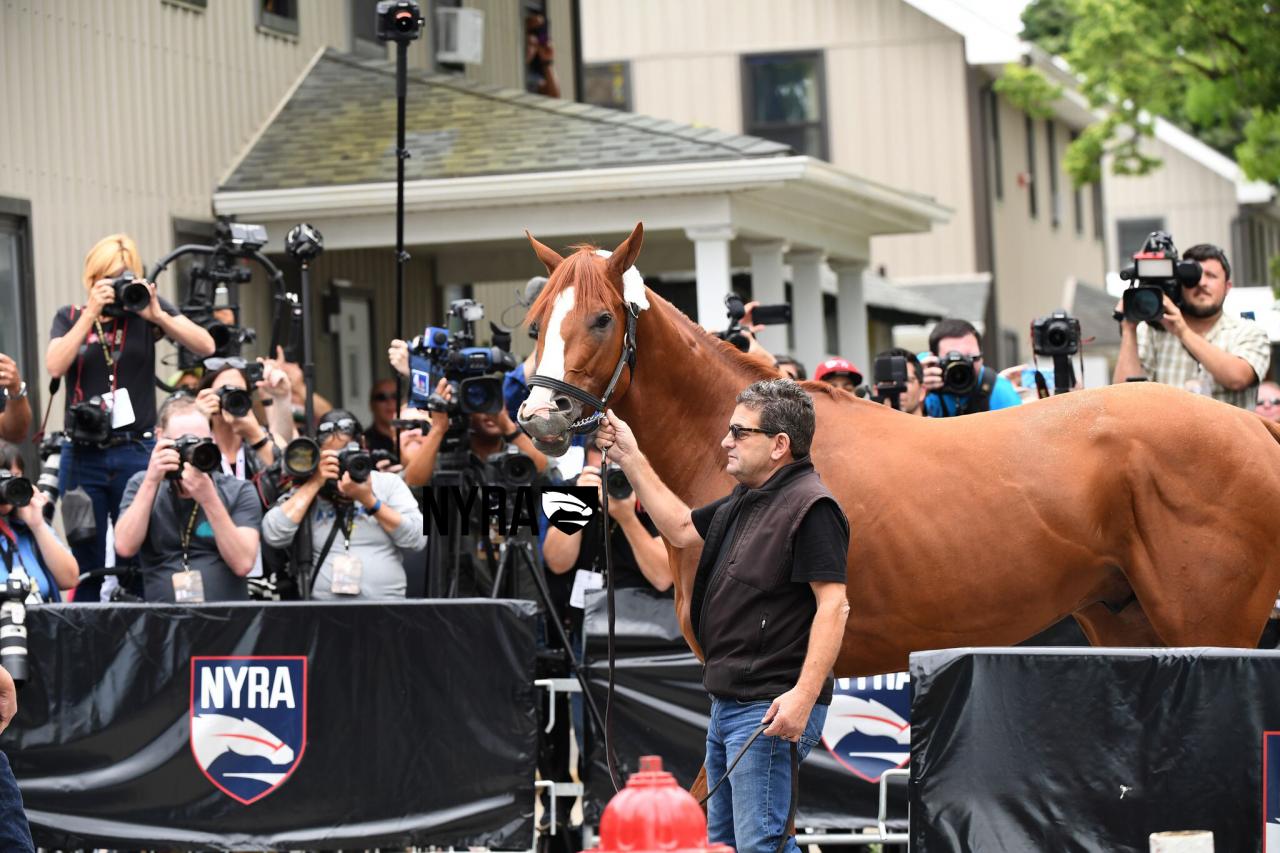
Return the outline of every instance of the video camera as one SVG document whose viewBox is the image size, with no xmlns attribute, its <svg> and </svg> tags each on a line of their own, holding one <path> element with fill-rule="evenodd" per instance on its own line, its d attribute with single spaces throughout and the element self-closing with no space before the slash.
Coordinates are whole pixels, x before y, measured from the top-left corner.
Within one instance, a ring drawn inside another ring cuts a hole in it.
<svg viewBox="0 0 1280 853">
<path fill-rule="evenodd" d="M 1199 283 L 1202 271 L 1199 262 L 1194 260 L 1181 260 L 1170 234 L 1163 231 L 1155 231 L 1150 234 L 1138 252 L 1134 254 L 1134 264 L 1119 272 L 1121 279 L 1134 283 L 1122 295 L 1123 318 L 1129 321 L 1154 323 L 1164 315 L 1163 296 L 1168 295 L 1173 304 L 1181 308 L 1183 304 L 1183 288 L 1194 287 Z"/>
<path fill-rule="evenodd" d="M 1081 336 L 1081 328 L 1079 320 L 1071 316 L 1066 311 L 1057 311 L 1047 316 L 1036 319 L 1031 326 L 1033 350 L 1037 356 L 1068 356 L 1077 354 L 1080 350 Z"/>
<path fill-rule="evenodd" d="M 744 332 L 747 331 L 741 322 L 745 316 L 745 301 L 734 292 L 725 296 L 725 303 L 730 324 L 725 331 L 717 334 L 720 339 L 728 342 L 743 353 L 748 351 L 750 343 Z M 788 324 L 791 320 L 791 306 L 787 304 L 777 304 L 773 305 L 758 305 L 753 309 L 752 318 L 754 324 L 771 325 Z"/>
<path fill-rule="evenodd" d="M 490 322 L 493 345 L 489 347 L 475 347 L 475 324 L 485 316 L 483 306 L 470 299 L 458 299 L 450 304 L 449 317 L 456 330 L 427 326 L 422 335 L 410 341 L 410 407 L 451 414 L 496 413 L 503 408 L 502 375 L 518 366 L 510 352 L 511 332 Z M 447 401 L 433 392 L 440 378 L 448 379 L 452 387 L 452 400 Z"/>
</svg>

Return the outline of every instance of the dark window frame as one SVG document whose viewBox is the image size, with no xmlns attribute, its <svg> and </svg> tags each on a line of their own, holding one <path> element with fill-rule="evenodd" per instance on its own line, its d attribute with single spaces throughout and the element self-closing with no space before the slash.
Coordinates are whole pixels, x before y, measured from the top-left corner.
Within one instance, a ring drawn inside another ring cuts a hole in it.
<svg viewBox="0 0 1280 853">
<path fill-rule="evenodd" d="M 631 66 L 630 60 L 620 60 L 616 61 L 582 63 L 583 89 L 581 96 L 582 102 L 605 108 L 630 112 L 634 111 Z M 623 81 L 623 107 L 586 100 L 588 86 L 587 77 L 592 70 L 612 67 L 621 66 Z"/>
<path fill-rule="evenodd" d="M 265 6 L 268 0 L 258 0 L 257 6 L 258 12 L 258 26 L 260 30 L 275 35 L 282 35 L 297 39 L 300 33 L 300 20 L 301 10 L 299 0 L 287 0 L 292 3 L 293 12 L 292 16 L 266 11 Z"/>
<path fill-rule="evenodd" d="M 195 12 L 202 13 L 207 11 L 208 0 L 162 0 L 162 5 L 167 5 L 186 9 Z"/>
<path fill-rule="evenodd" d="M 1073 207 L 1074 229 L 1077 236 L 1083 236 L 1084 232 L 1083 210 L 1082 187 L 1073 181 Z M 1074 143 L 1078 138 L 1079 133 L 1073 130 L 1069 132 L 1069 145 Z"/>
<path fill-rule="evenodd" d="M 1003 155 L 1000 128 L 999 105 L 999 96 L 992 86 L 986 86 L 988 118 L 988 137 L 992 153 L 992 168 L 994 193 L 996 201 L 1002 201 L 1004 194 L 1003 169 Z"/>
<path fill-rule="evenodd" d="M 1061 226 L 1061 199 L 1058 169 L 1059 165 L 1057 149 L 1056 126 L 1052 118 L 1045 120 L 1045 128 L 1047 144 L 1047 163 L 1049 178 L 1049 198 L 1051 227 L 1056 230 Z"/>
<path fill-rule="evenodd" d="M 819 152 L 796 152 L 828 161 L 830 157 L 830 123 L 825 65 L 825 53 L 820 50 L 808 51 L 792 51 L 743 54 L 740 59 L 740 87 L 742 99 L 743 134 L 770 139 L 766 134 L 772 130 L 814 127 L 818 129 Z M 819 114 L 820 118 L 815 122 L 787 123 L 758 123 L 753 120 L 754 91 L 752 85 L 751 65 L 763 61 L 782 61 L 812 60 L 814 64 Z"/>
<path fill-rule="evenodd" d="M 1026 113 L 1024 124 L 1026 139 L 1026 166 L 1029 212 L 1030 218 L 1034 220 L 1038 218 L 1037 180 L 1036 176 L 1035 125 L 1034 119 Z"/>
<path fill-rule="evenodd" d="M 0 195 L 0 222 L 13 225 L 19 236 L 19 261 L 21 265 L 18 278 L 19 300 L 19 329 L 22 336 L 19 353 L 6 353 L 17 360 L 24 380 L 27 384 L 30 403 L 34 415 L 38 418 L 43 409 L 40 376 L 42 360 L 40 325 L 36 312 L 37 302 L 35 273 L 32 206 L 30 200 Z M 26 459 L 28 466 L 36 460 L 32 457 Z"/>
</svg>

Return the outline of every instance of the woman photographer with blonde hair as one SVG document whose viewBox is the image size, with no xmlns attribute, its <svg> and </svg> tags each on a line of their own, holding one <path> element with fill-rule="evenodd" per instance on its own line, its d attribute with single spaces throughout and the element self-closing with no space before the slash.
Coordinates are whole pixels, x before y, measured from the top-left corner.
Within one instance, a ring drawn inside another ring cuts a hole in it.
<svg viewBox="0 0 1280 853">
<path fill-rule="evenodd" d="M 105 566 L 107 518 L 115 520 L 128 478 L 147 467 L 154 444 L 156 342 L 164 336 L 202 357 L 213 354 L 216 345 L 208 332 L 180 313 L 174 305 L 158 296 L 155 285 L 146 281 L 138 249 L 128 234 L 113 234 L 97 242 L 86 255 L 82 277 L 87 296 L 84 306 L 64 305 L 54 316 L 45 361 L 50 376 L 64 378 L 66 387 L 65 427 L 68 438 L 62 450 L 61 492 L 80 487 L 93 501 L 96 536 L 72 547 L 82 573 Z M 100 582 L 83 584 L 79 596 L 96 601 Z"/>
</svg>

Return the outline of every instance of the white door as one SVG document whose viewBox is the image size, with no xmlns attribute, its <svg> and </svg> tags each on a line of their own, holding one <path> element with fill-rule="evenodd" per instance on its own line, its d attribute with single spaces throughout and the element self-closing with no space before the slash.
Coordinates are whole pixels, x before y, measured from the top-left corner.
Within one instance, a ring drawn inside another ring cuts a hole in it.
<svg viewBox="0 0 1280 853">
<path fill-rule="evenodd" d="M 341 405 L 357 416 L 366 428 L 371 424 L 371 414 L 368 404 L 373 371 L 371 345 L 371 306 L 367 299 L 342 297 L 339 303 L 338 345 L 339 351 L 339 372 L 343 397 Z"/>
</svg>

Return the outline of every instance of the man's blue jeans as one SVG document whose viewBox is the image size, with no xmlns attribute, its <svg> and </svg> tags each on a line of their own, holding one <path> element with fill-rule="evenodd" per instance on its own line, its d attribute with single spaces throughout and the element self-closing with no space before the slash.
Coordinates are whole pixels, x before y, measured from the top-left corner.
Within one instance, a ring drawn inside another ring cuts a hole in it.
<svg viewBox="0 0 1280 853">
<path fill-rule="evenodd" d="M 777 737 L 761 734 L 743 756 L 728 779 L 707 803 L 709 841 L 733 846 L 738 853 L 773 853 L 786 829 L 792 787 L 790 743 Z M 705 767 L 708 787 L 715 785 L 724 775 L 728 765 L 761 722 L 771 702 L 746 703 L 712 697 L 712 707 L 707 739 Z M 828 705 L 815 705 L 797 747 L 801 761 L 819 743 Z M 799 849 L 793 837 L 789 837 L 784 849 L 785 853 L 796 853 Z"/>
</svg>

